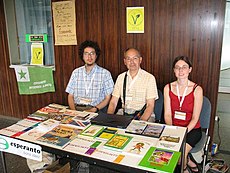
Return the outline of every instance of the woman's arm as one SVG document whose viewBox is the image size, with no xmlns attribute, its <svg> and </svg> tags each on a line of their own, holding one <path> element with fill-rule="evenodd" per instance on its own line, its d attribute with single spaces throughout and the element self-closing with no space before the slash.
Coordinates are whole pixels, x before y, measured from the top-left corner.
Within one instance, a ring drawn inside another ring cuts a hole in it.
<svg viewBox="0 0 230 173">
<path fill-rule="evenodd" d="M 203 89 L 199 86 L 198 85 L 194 92 L 194 105 L 192 118 L 190 122 L 187 127 L 188 128 L 188 132 L 192 130 L 195 126 L 197 123 L 199 119 L 202 107 L 203 101 Z"/>
<path fill-rule="evenodd" d="M 169 84 L 167 84 L 164 88 L 164 115 L 165 123 L 169 125 L 172 125 L 172 120 L 171 107 L 169 93 Z"/>
</svg>

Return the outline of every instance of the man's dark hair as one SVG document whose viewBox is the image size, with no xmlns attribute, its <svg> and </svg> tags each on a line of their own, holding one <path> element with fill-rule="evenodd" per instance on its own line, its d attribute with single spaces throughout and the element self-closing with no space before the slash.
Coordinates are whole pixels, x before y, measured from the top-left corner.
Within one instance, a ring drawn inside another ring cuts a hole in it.
<svg viewBox="0 0 230 173">
<path fill-rule="evenodd" d="M 187 56 L 179 56 L 175 58 L 173 62 L 173 68 L 174 68 L 176 63 L 180 60 L 182 60 L 186 62 L 189 66 L 189 68 L 192 67 L 192 64 Z"/>
<path fill-rule="evenodd" d="M 95 52 L 97 56 L 96 61 L 97 61 L 100 56 L 100 53 L 101 51 L 99 46 L 98 43 L 90 40 L 85 40 L 87 41 L 82 42 L 80 46 L 79 45 L 78 53 L 81 60 L 84 61 L 83 58 L 84 49 L 88 47 L 94 48 L 95 50 Z"/>
</svg>

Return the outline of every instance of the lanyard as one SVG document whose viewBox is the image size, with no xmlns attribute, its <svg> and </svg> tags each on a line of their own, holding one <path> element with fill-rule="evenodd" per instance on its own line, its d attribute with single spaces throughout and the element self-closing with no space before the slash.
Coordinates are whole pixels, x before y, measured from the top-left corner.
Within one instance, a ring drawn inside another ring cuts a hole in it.
<svg viewBox="0 0 230 173">
<path fill-rule="evenodd" d="M 177 94 L 179 102 L 179 104 L 180 110 L 184 101 L 187 90 L 188 89 L 189 81 L 188 81 L 187 85 L 182 96 L 182 98 L 180 101 L 180 96 L 179 91 L 178 82 L 176 87 L 177 91 Z"/>
<path fill-rule="evenodd" d="M 136 80 L 137 80 L 138 76 L 135 76 L 133 80 L 132 78 L 132 82 L 131 80 L 129 87 L 128 85 L 128 90 L 129 92 Z"/>
<path fill-rule="evenodd" d="M 128 87 L 128 93 L 133 86 L 138 77 L 139 73 L 139 70 L 137 74 L 134 78 L 133 80 L 131 76 L 131 80 L 132 80 L 130 83 Z"/>
<path fill-rule="evenodd" d="M 86 80 L 86 76 L 83 75 L 84 77 L 85 88 L 86 92 L 86 96 L 88 96 L 90 88 L 91 84 L 92 85 L 95 75 L 96 71 L 95 71 L 90 81 L 90 83 L 88 86 Z M 84 71 L 83 70 L 83 72 L 84 72 Z"/>
</svg>

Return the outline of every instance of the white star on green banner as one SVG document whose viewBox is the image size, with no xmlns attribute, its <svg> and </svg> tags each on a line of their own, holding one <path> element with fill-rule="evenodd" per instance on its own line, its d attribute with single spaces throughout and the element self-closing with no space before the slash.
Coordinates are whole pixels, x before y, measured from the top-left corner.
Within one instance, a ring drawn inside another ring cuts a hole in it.
<svg viewBox="0 0 230 173">
<path fill-rule="evenodd" d="M 18 84 L 19 94 L 37 94 L 49 92 L 55 92 L 54 84 L 53 79 L 53 72 L 52 68 L 48 67 L 34 66 L 21 66 L 17 65 L 19 66 L 14 66 L 15 70 L 15 72 Z"/>
</svg>

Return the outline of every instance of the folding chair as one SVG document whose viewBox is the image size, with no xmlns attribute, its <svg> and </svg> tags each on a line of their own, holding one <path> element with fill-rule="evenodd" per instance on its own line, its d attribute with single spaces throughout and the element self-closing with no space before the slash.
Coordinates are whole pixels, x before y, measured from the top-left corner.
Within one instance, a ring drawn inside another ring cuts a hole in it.
<svg viewBox="0 0 230 173">
<path fill-rule="evenodd" d="M 200 115 L 200 121 L 202 132 L 202 137 L 201 139 L 196 145 L 190 152 L 190 154 L 195 153 L 196 153 L 203 150 L 204 151 L 203 158 L 202 169 L 202 173 L 206 172 L 205 171 L 205 165 L 207 160 L 208 152 L 208 148 L 210 140 L 210 137 L 208 133 L 210 123 L 211 111 L 211 104 L 208 98 L 204 96 L 203 98 L 203 102 L 202 109 Z"/>
<path fill-rule="evenodd" d="M 154 110 L 155 116 L 155 122 L 160 122 L 162 121 L 162 117 L 163 103 L 163 98 L 164 100 L 162 92 L 158 89 L 158 97 L 159 97 L 155 102 Z"/>
</svg>

